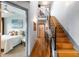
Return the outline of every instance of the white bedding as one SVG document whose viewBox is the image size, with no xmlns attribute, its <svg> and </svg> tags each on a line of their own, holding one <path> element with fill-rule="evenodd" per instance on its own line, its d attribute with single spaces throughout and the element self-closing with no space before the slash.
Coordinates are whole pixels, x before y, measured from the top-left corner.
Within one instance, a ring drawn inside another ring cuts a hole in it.
<svg viewBox="0 0 79 59">
<path fill-rule="evenodd" d="M 21 41 L 22 37 L 18 35 L 16 36 L 3 35 L 1 37 L 1 49 L 4 49 L 4 53 L 6 53 L 12 49 L 13 49 L 13 47 L 21 43 Z"/>
</svg>

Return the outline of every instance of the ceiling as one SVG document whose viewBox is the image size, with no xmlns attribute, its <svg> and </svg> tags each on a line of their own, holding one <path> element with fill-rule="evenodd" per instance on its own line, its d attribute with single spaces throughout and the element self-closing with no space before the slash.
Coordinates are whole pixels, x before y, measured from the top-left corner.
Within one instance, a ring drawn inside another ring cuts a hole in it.
<svg viewBox="0 0 79 59">
<path fill-rule="evenodd" d="M 39 1 L 39 4 L 42 6 L 44 6 L 49 8 L 53 1 Z"/>
<path fill-rule="evenodd" d="M 25 11 L 21 9 L 17 8 L 16 7 L 6 3 L 2 2 L 1 4 L 2 10 L 2 17 L 6 17 L 17 16 L 25 16 Z M 5 7 L 8 11 L 6 14 L 5 9 Z M 6 8 L 6 6 L 7 6 L 7 7 Z"/>
</svg>

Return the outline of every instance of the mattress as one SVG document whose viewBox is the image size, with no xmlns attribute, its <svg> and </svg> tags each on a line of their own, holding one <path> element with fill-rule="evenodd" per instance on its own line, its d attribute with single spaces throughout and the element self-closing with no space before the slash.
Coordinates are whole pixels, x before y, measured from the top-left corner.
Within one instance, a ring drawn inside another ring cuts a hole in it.
<svg viewBox="0 0 79 59">
<path fill-rule="evenodd" d="M 8 47 L 9 48 L 14 46 L 20 43 L 22 38 L 20 38 L 22 37 L 18 35 L 14 36 L 6 35 L 2 35 L 1 38 L 1 49 L 4 49 Z M 8 45 L 8 46 L 7 47 L 7 45 Z"/>
</svg>

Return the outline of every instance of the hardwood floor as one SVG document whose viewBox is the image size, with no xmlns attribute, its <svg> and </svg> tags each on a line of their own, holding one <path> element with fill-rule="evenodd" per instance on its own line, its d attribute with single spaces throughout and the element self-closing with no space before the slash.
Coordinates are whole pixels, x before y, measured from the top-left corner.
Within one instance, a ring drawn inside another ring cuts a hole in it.
<svg viewBox="0 0 79 59">
<path fill-rule="evenodd" d="M 39 27 L 39 37 L 38 37 L 34 47 L 31 54 L 32 57 L 50 57 L 50 42 L 48 42 L 45 40 L 44 31 L 44 25 L 39 25 L 40 29 Z"/>
<path fill-rule="evenodd" d="M 57 29 L 56 30 L 56 43 L 57 55 L 59 57 L 79 57 L 79 52 L 74 49 L 73 46 L 73 45 L 68 38 L 64 32 L 62 28 L 55 17 L 52 17 L 51 21 L 52 19 L 56 25 Z"/>
<path fill-rule="evenodd" d="M 66 35 L 62 28 L 58 22 L 55 17 L 52 17 L 52 20 L 50 17 L 50 22 L 52 27 L 53 25 L 57 28 L 56 31 L 56 45 L 57 57 L 79 57 L 79 52 L 74 49 L 73 46 L 72 42 L 70 40 Z M 50 52 L 50 42 L 47 42 L 44 37 L 44 26 L 42 25 L 40 25 L 39 33 L 40 31 L 39 36 L 37 39 L 37 41 L 32 51 L 31 56 L 34 57 L 50 57 L 52 52 Z"/>
</svg>

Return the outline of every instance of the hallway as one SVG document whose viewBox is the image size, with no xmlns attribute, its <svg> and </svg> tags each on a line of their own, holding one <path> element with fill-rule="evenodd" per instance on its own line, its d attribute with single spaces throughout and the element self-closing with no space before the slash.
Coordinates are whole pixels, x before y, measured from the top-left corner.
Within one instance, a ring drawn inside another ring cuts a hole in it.
<svg viewBox="0 0 79 59">
<path fill-rule="evenodd" d="M 57 2 L 53 1 L 55 2 L 50 3 L 50 5 L 48 4 L 45 6 L 49 5 L 50 6 L 49 10 L 50 9 L 48 13 L 49 13 L 48 18 L 49 18 L 48 21 L 50 24 L 48 24 L 49 28 L 50 30 L 51 28 L 50 32 L 52 32 L 52 39 L 53 37 L 56 41 L 53 42 L 55 43 L 51 46 L 55 45 L 55 47 L 54 52 L 56 49 L 56 53 L 57 57 L 79 57 L 79 25 L 78 27 L 79 23 L 78 24 L 79 20 L 79 17 L 76 16 L 79 16 L 79 11 L 78 13 L 79 7 L 78 9 L 79 2 Z M 50 44 L 53 44 L 49 42 L 48 43 L 45 41 L 44 34 L 45 36 L 42 26 L 40 26 L 40 30 L 39 30 L 40 32 L 39 37 L 38 37 L 34 47 L 33 48 L 31 55 L 32 56 L 51 56 L 51 52 L 52 54 L 50 47 L 51 49 Z M 39 8 L 40 10 L 42 5 L 40 1 L 39 6 Z M 43 15 L 47 15 L 45 14 L 40 12 L 39 14 L 41 14 L 38 16 Z M 52 49 L 53 51 L 54 46 Z M 46 36 L 49 37 L 49 36 L 50 35 Z M 41 9 L 40 11 L 42 11 Z M 50 18 L 51 17 L 53 18 Z"/>
<path fill-rule="evenodd" d="M 0 36 L 1 34 L 0 43 L 1 43 L 0 50 L 1 50 L 0 53 L 1 53 L 0 56 L 3 57 L 79 57 L 79 1 L 51 1 L 47 0 L 49 1 L 0 1 L 1 5 L 0 7 L 2 7 L 0 11 L 1 19 L 1 23 Z"/>
<path fill-rule="evenodd" d="M 32 57 L 50 57 L 50 43 L 45 40 L 44 33 L 44 25 L 39 25 L 39 37 L 38 37 L 34 47 L 31 54 Z"/>
<path fill-rule="evenodd" d="M 53 17 L 50 19 L 51 24 L 55 23 L 54 24 L 56 27 L 56 47 L 57 57 L 79 57 L 79 55 L 78 51 L 75 50 L 73 44 L 72 43 L 63 30 L 63 29 L 56 19 L 57 18 Z M 39 25 L 40 29 L 39 27 L 39 33 L 40 31 L 39 36 L 40 37 L 38 37 L 34 47 L 32 51 L 31 56 L 36 57 L 50 57 L 52 52 L 50 52 L 50 42 L 47 42 L 45 39 L 44 26 L 45 25 Z M 53 22 L 52 22 L 52 21 L 53 21 Z"/>
</svg>

